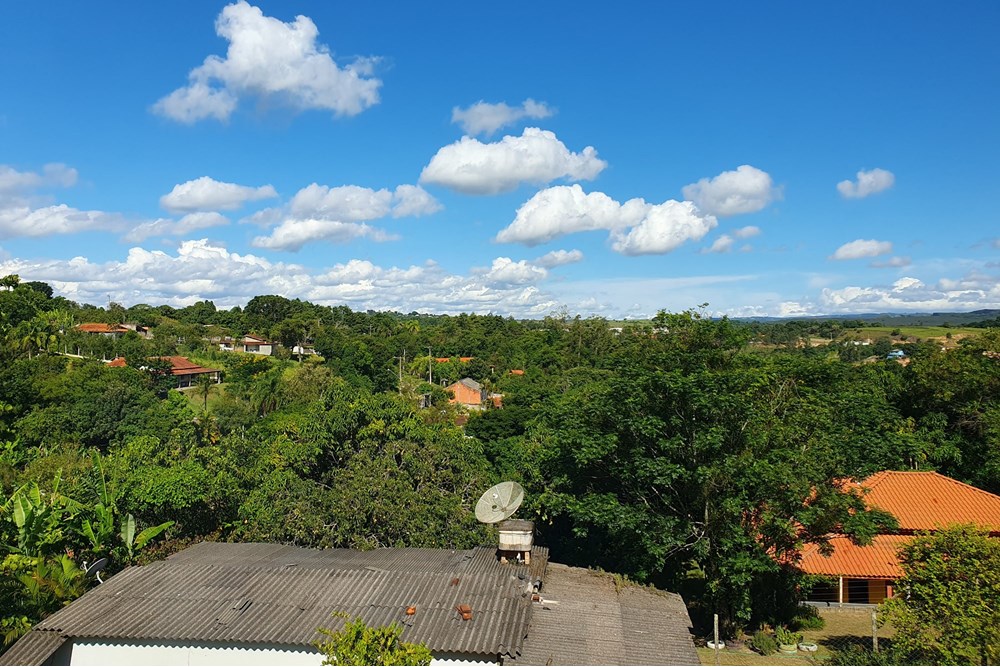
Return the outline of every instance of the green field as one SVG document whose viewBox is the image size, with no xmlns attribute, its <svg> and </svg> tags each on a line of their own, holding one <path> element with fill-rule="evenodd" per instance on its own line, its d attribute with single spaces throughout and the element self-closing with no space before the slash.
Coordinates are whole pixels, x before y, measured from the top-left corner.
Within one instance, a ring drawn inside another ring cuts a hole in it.
<svg viewBox="0 0 1000 667">
<path fill-rule="evenodd" d="M 966 327 L 914 326 L 901 326 L 895 327 L 891 326 L 865 327 L 847 330 L 844 335 L 853 338 L 879 338 L 892 337 L 896 335 L 905 336 L 910 339 L 944 338 L 950 333 L 954 339 L 983 333 L 985 329 Z"/>
</svg>

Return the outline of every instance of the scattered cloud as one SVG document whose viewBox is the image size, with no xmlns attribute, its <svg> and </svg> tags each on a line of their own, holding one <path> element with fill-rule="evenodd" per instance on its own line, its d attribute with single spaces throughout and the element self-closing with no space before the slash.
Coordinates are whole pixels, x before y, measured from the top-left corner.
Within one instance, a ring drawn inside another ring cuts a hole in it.
<svg viewBox="0 0 1000 667">
<path fill-rule="evenodd" d="M 759 227 L 755 226 L 747 226 L 734 230 L 731 235 L 738 239 L 748 239 L 760 235 L 761 231 Z"/>
<path fill-rule="evenodd" d="M 760 211 L 770 203 L 781 198 L 780 189 L 775 187 L 769 174 L 750 165 L 741 165 L 734 171 L 726 171 L 713 178 L 702 178 L 698 182 L 682 187 L 682 193 L 685 198 L 694 202 L 700 210 L 710 215 L 723 217 Z"/>
<path fill-rule="evenodd" d="M 534 260 L 533 264 L 545 268 L 550 268 L 579 262 L 583 260 L 584 256 L 582 252 L 576 249 L 568 251 L 559 249 L 552 251 Z"/>
<path fill-rule="evenodd" d="M 883 261 L 874 261 L 869 265 L 875 268 L 903 268 L 911 265 L 911 258 L 907 256 L 895 256 Z"/>
<path fill-rule="evenodd" d="M 857 172 L 856 181 L 845 180 L 838 183 L 837 189 L 843 198 L 864 198 L 883 191 L 894 185 L 895 177 L 893 173 L 879 168 L 868 171 L 861 170 Z"/>
<path fill-rule="evenodd" d="M 629 200 L 621 204 L 602 192 L 585 193 L 579 185 L 550 187 L 537 193 L 518 209 L 515 220 L 496 236 L 498 242 L 514 242 L 532 246 L 575 232 L 598 230 L 610 230 L 613 250 L 628 255 L 667 253 L 687 240 L 699 240 L 717 224 L 714 217 L 701 215 L 692 203 L 669 200 L 661 204 L 650 204 L 639 198 Z"/>
<path fill-rule="evenodd" d="M 499 257 L 493 260 L 491 268 L 481 274 L 486 284 L 493 286 L 499 285 L 506 286 L 533 284 L 545 279 L 549 274 L 546 269 L 523 260 L 515 262 L 508 257 Z"/>
<path fill-rule="evenodd" d="M 265 209 L 243 220 L 265 228 L 274 227 L 269 236 L 258 236 L 252 242 L 253 247 L 298 252 L 305 244 L 315 241 L 346 243 L 356 239 L 367 238 L 378 242 L 396 240 L 399 236 L 364 223 L 391 216 L 395 218 L 428 215 L 441 210 L 441 204 L 421 187 L 412 185 L 400 185 L 393 191 L 386 189 L 375 190 L 353 185 L 330 187 L 314 183 L 300 189 L 286 207 Z"/>
<path fill-rule="evenodd" d="M 242 0 L 224 7 L 215 22 L 216 33 L 229 42 L 226 57 L 211 55 L 188 75 L 189 84 L 174 91 L 153 104 L 153 111 L 171 119 L 188 124 L 209 118 L 225 121 L 232 115 L 242 98 L 255 98 L 283 104 L 298 110 L 328 110 L 339 116 L 353 116 L 378 103 L 381 80 L 373 76 L 374 59 L 360 58 L 344 66 L 338 66 L 327 46 L 317 41 L 319 30 L 310 18 L 300 15 L 289 23 L 264 15 L 260 9 Z"/>
<path fill-rule="evenodd" d="M 727 253 L 732 251 L 735 242 L 733 237 L 726 234 L 723 234 L 716 238 L 709 247 L 702 249 L 702 253 L 706 254 L 711 253 Z"/>
<path fill-rule="evenodd" d="M 935 311 L 940 312 L 973 310 L 1000 306 L 1000 277 L 973 272 L 961 279 L 941 279 L 934 285 L 928 285 L 915 277 L 903 277 L 888 286 L 863 287 L 851 286 L 840 289 L 823 289 L 820 299 L 820 306 L 827 312 Z"/>
<path fill-rule="evenodd" d="M 314 272 L 300 265 L 272 261 L 252 254 L 240 255 L 203 239 L 183 241 L 174 253 L 131 248 L 125 260 L 98 263 L 83 257 L 61 260 L 0 259 L 0 276 L 15 272 L 25 280 L 40 280 L 50 283 L 59 294 L 82 303 L 104 303 L 108 297 L 125 304 L 144 302 L 184 306 L 209 298 L 222 308 L 243 305 L 257 294 L 270 293 L 308 300 L 323 305 L 347 305 L 356 310 L 392 310 L 450 314 L 503 312 L 518 317 L 537 317 L 555 311 L 559 303 L 532 283 L 540 281 L 540 268 L 503 258 L 495 259 L 491 268 L 466 275 L 448 273 L 433 261 L 409 267 L 381 267 L 366 260 L 355 259 Z"/>
<path fill-rule="evenodd" d="M 60 234 L 69 234 L 94 230 L 119 231 L 125 227 L 126 222 L 122 215 L 97 211 L 83 211 L 61 204 L 33 209 L 27 206 L 13 206 L 6 208 L 0 208 L 0 238 L 29 237 L 43 237 Z"/>
<path fill-rule="evenodd" d="M 160 197 L 160 205 L 165 209 L 172 212 L 182 212 L 216 210 L 230 210 L 239 208 L 247 202 L 277 197 L 277 193 L 272 185 L 257 187 L 244 186 L 231 183 L 217 181 L 207 176 L 199 178 L 175 185 L 171 192 Z"/>
<path fill-rule="evenodd" d="M 329 220 L 352 222 L 368 221 L 389 216 L 398 217 L 429 215 L 442 209 L 441 204 L 421 187 L 412 185 L 399 185 L 394 192 L 386 189 L 375 190 L 355 185 L 347 185 L 332 188 L 314 183 L 298 191 L 289 204 L 290 215 L 294 217 L 312 217 Z"/>
<path fill-rule="evenodd" d="M 78 177 L 77 170 L 61 163 L 50 163 L 43 166 L 41 173 L 33 172 L 20 172 L 7 165 L 0 165 L 0 195 L 13 194 L 19 194 L 45 186 L 70 187 L 76 184 Z"/>
<path fill-rule="evenodd" d="M 467 135 L 473 136 L 482 134 L 491 135 L 500 129 L 511 125 L 522 119 L 543 119 L 553 115 L 555 111 L 542 102 L 537 102 L 531 99 L 527 99 L 519 106 L 512 107 L 504 103 L 493 104 L 480 101 L 465 109 L 455 106 L 452 112 L 452 122 L 459 124 Z"/>
<path fill-rule="evenodd" d="M 606 162 L 598 158 L 596 150 L 589 145 L 579 153 L 571 152 L 552 132 L 535 128 L 525 128 L 521 136 L 506 136 L 498 142 L 485 144 L 469 136 L 438 150 L 420 176 L 420 183 L 439 185 L 465 194 L 490 195 L 512 191 L 523 183 L 540 185 L 562 178 L 573 181 L 594 179 L 607 166 Z"/>
<path fill-rule="evenodd" d="M 662 204 L 650 206 L 644 218 L 636 225 L 627 231 L 619 229 L 612 230 L 612 248 L 617 252 L 628 255 L 662 254 L 673 250 L 687 241 L 698 241 L 717 225 L 715 217 L 702 215 L 691 202 L 679 202 L 671 200 Z"/>
<path fill-rule="evenodd" d="M 883 241 L 858 239 L 847 243 L 839 247 L 830 258 L 834 260 L 848 260 L 873 257 L 879 256 L 891 253 L 893 249 L 892 243 L 888 241 Z"/>
<path fill-rule="evenodd" d="M 126 234 L 123 239 L 128 242 L 137 243 L 151 237 L 170 236 L 183 236 L 202 229 L 226 225 L 230 223 L 229 219 L 217 212 L 195 212 L 184 216 L 178 220 L 166 219 L 160 219 L 139 224 Z"/>
<path fill-rule="evenodd" d="M 418 217 L 432 214 L 443 210 L 443 205 L 421 187 L 416 185 L 398 185 L 394 192 L 392 214 L 393 218 L 410 217 Z"/>
<path fill-rule="evenodd" d="M 394 240 L 400 238 L 383 230 L 363 223 L 346 222 L 311 218 L 303 219 L 285 219 L 269 236 L 256 236 L 251 243 L 253 247 L 265 249 L 296 252 L 309 242 L 324 241 L 343 244 L 358 239 L 367 238 L 379 242 Z"/>
</svg>

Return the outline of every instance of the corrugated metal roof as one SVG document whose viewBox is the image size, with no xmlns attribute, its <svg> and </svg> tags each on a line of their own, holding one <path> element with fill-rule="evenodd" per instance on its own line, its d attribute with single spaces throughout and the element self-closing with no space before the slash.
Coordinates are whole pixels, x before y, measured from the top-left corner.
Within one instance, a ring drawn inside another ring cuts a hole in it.
<svg viewBox="0 0 1000 667">
<path fill-rule="evenodd" d="M 611 576 L 551 563 L 546 571 L 542 591 L 543 602 L 535 603 L 526 639 L 519 656 L 506 662 L 528 665 L 637 665 L 698 664 L 699 660 L 690 634 L 691 622 L 685 605 L 679 595 L 632 585 L 617 588 Z"/>
<path fill-rule="evenodd" d="M 65 637 L 58 632 L 33 630 L 20 639 L 8 650 L 0 656 L 0 665 L 40 665 L 60 647 L 65 641 Z"/>
<path fill-rule="evenodd" d="M 523 641 L 530 613 L 531 581 L 546 568 L 548 549 L 533 549 L 532 565 L 498 563 L 495 549 L 483 548 L 460 551 L 434 549 L 320 550 L 269 544 L 200 543 L 161 562 L 126 569 L 36 626 L 31 642 L 38 643 L 38 637 L 80 637 L 125 640 L 173 640 L 199 642 L 272 643 L 307 647 L 318 638 L 317 627 L 338 628 L 346 621 L 331 614 L 341 611 L 373 625 L 402 624 L 404 640 L 423 643 L 435 651 L 494 655 L 518 652 Z M 473 610 L 472 620 L 463 620 L 455 607 L 460 604 L 468 604 Z M 43 652 L 28 645 L 26 657 Z M 414 616 L 404 614 L 409 605 L 417 607 Z M 60 644 L 51 639 L 49 654 Z"/>
<path fill-rule="evenodd" d="M 865 497 L 868 504 L 890 512 L 898 519 L 901 530 L 932 530 L 958 523 L 973 523 L 991 531 L 1000 531 L 1000 497 L 935 472 L 881 471 L 862 482 L 858 485 L 869 490 Z"/>
<path fill-rule="evenodd" d="M 872 544 L 865 546 L 855 545 L 849 538 L 842 536 L 833 537 L 830 541 L 833 551 L 831 555 L 825 557 L 820 551 L 818 545 L 810 544 L 802 551 L 802 558 L 798 565 L 804 571 L 809 574 L 870 579 L 885 579 L 894 580 L 904 576 L 897 557 L 898 549 L 914 537 L 906 535 L 879 535 L 874 538 Z"/>
<path fill-rule="evenodd" d="M 498 563 L 496 549 L 483 547 L 462 551 L 428 549 L 318 550 L 268 544 L 201 543 L 158 563 L 126 569 L 45 620 L 0 659 L 0 663 L 40 664 L 68 638 L 110 641 L 177 641 L 198 645 L 222 643 L 250 646 L 266 644 L 306 647 L 321 637 L 316 628 L 339 629 L 346 620 L 331 614 L 341 612 L 376 626 L 400 623 L 404 640 L 423 643 L 437 653 L 479 654 L 525 664 L 695 664 L 697 660 L 689 633 L 690 621 L 680 597 L 633 586 L 618 590 L 609 576 L 548 563 L 548 549 L 536 547 L 531 551 L 531 565 Z M 531 584 L 540 578 L 544 597 L 555 600 L 544 606 L 531 603 Z M 470 605 L 472 620 L 463 620 L 456 606 Z M 405 614 L 409 606 L 417 608 L 412 617 Z"/>
</svg>

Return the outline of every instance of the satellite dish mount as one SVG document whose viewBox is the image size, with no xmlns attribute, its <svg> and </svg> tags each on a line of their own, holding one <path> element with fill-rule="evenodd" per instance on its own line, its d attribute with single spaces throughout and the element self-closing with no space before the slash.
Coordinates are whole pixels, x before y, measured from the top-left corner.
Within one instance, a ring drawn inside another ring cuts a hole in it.
<svg viewBox="0 0 1000 667">
<path fill-rule="evenodd" d="M 524 492 L 520 484 L 512 481 L 505 481 L 490 488 L 484 493 L 476 504 L 475 513 L 478 520 L 483 523 L 490 524 L 499 523 L 499 545 L 498 550 L 501 562 L 506 563 L 509 557 L 521 560 L 526 564 L 530 564 L 530 556 L 533 543 L 533 522 L 524 520 L 509 520 L 523 502 Z"/>
</svg>

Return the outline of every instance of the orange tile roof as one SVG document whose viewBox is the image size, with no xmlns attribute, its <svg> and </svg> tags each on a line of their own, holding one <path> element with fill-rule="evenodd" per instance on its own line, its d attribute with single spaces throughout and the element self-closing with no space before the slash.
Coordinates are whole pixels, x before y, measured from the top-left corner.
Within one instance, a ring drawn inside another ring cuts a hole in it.
<svg viewBox="0 0 1000 667">
<path fill-rule="evenodd" d="M 816 575 L 837 576 L 868 579 L 897 579 L 904 576 L 897 557 L 898 548 L 914 538 L 907 535 L 879 535 L 874 538 L 872 544 L 867 546 L 857 546 L 848 537 L 836 536 L 829 540 L 835 551 L 829 556 L 825 556 L 820 553 L 818 545 L 810 544 L 803 549 L 801 560 L 798 565 L 805 573 Z"/>
<path fill-rule="evenodd" d="M 511 375 L 516 375 L 520 376 L 525 374 L 525 371 L 521 369 L 513 369 L 509 371 Z"/>
<path fill-rule="evenodd" d="M 123 357 L 118 357 L 107 363 L 108 367 L 127 367 L 126 359 Z"/>
<path fill-rule="evenodd" d="M 958 523 L 973 523 L 992 532 L 1000 532 L 1000 497 L 935 472 L 909 472 L 883 471 L 873 475 L 858 485 L 869 490 L 865 497 L 867 505 L 888 511 L 896 517 L 901 531 L 932 530 Z"/>
<path fill-rule="evenodd" d="M 464 363 L 468 363 L 476 357 L 459 357 L 460 362 Z"/>
<path fill-rule="evenodd" d="M 104 323 L 82 323 L 76 327 L 81 331 L 87 333 L 125 333 L 130 330 L 119 325 L 111 325 Z"/>
<path fill-rule="evenodd" d="M 181 356 L 158 357 L 158 358 L 170 362 L 172 367 L 171 374 L 175 376 L 180 375 L 191 375 L 218 372 L 218 369 L 214 369 L 202 367 L 189 360 L 188 358 Z"/>
<path fill-rule="evenodd" d="M 446 358 L 435 358 L 436 363 L 446 363 L 450 362 L 450 358 L 444 357 Z"/>
</svg>

